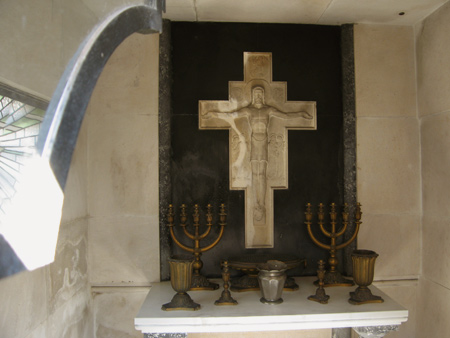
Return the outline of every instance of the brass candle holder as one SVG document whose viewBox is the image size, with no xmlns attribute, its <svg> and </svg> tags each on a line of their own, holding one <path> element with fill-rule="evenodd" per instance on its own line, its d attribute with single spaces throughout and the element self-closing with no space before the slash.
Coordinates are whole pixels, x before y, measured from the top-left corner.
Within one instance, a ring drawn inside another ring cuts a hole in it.
<svg viewBox="0 0 450 338">
<path fill-rule="evenodd" d="M 315 244 L 324 249 L 329 250 L 330 254 L 328 261 L 331 269 L 325 273 L 324 282 L 324 287 L 333 286 L 350 286 L 354 285 L 353 280 L 345 279 L 336 268 L 338 264 L 338 260 L 336 256 L 336 251 L 346 247 L 356 239 L 361 223 L 361 205 L 357 202 L 355 214 L 355 231 L 349 240 L 341 244 L 336 244 L 336 239 L 344 234 L 349 224 L 348 217 L 349 219 L 348 205 L 344 203 L 344 209 L 342 213 L 342 226 L 337 232 L 337 215 L 335 202 L 331 204 L 330 219 L 331 231 L 326 230 L 324 224 L 325 215 L 324 206 L 321 202 L 319 205 L 319 209 L 317 214 L 318 218 L 318 222 L 321 232 L 327 237 L 331 239 L 330 244 L 326 244 L 319 241 L 312 232 L 311 226 L 313 216 L 310 202 L 306 206 L 306 219 L 305 223 L 307 227 L 309 235 Z M 318 284 L 317 280 L 314 284 Z"/>
<path fill-rule="evenodd" d="M 219 306 L 228 305 L 237 305 L 238 303 L 231 295 L 229 288 L 230 274 L 229 270 L 228 261 L 226 260 L 222 262 L 222 271 L 223 287 L 224 289 L 219 299 L 215 301 L 215 305 Z"/>
<path fill-rule="evenodd" d="M 161 309 L 164 311 L 187 310 L 195 311 L 200 309 L 200 305 L 192 300 L 187 292 L 189 289 L 191 283 L 193 262 L 193 258 L 174 257 L 169 259 L 171 278 L 171 286 L 176 292 L 170 303 L 163 304 Z"/>
<path fill-rule="evenodd" d="M 314 301 L 318 302 L 322 304 L 327 304 L 330 297 L 330 296 L 325 293 L 324 286 L 325 267 L 325 263 L 323 260 L 319 260 L 318 264 L 319 266 L 317 272 L 318 280 L 318 284 L 319 286 L 316 291 L 315 295 L 308 296 L 308 300 Z"/>
<path fill-rule="evenodd" d="M 352 254 L 353 273 L 354 279 L 358 287 L 354 292 L 350 292 L 350 296 L 349 303 L 356 305 L 371 303 L 381 303 L 385 301 L 379 296 L 373 295 L 368 287 L 373 282 L 375 261 L 378 256 L 376 252 L 369 250 L 355 250 Z"/>
<path fill-rule="evenodd" d="M 200 241 L 206 238 L 210 233 L 213 224 L 212 221 L 213 217 L 211 204 L 207 204 L 206 221 L 206 230 L 202 233 L 200 233 L 200 217 L 198 204 L 194 204 L 193 223 L 194 232 L 192 234 L 187 228 L 187 223 L 186 204 L 181 204 L 180 224 L 185 235 L 190 239 L 194 241 L 193 247 L 190 247 L 180 242 L 177 238 L 174 231 L 174 218 L 173 205 L 170 203 L 168 210 L 167 217 L 170 234 L 175 243 L 183 250 L 193 253 L 195 258 L 193 265 L 193 273 L 191 286 L 190 290 L 215 290 L 219 288 L 218 284 L 210 282 L 205 276 L 201 275 L 200 271 L 203 266 L 201 259 L 202 254 L 216 246 L 222 238 L 226 222 L 225 204 L 221 204 L 220 208 L 219 217 L 220 232 L 216 240 L 212 243 L 203 247 L 200 246 Z"/>
</svg>

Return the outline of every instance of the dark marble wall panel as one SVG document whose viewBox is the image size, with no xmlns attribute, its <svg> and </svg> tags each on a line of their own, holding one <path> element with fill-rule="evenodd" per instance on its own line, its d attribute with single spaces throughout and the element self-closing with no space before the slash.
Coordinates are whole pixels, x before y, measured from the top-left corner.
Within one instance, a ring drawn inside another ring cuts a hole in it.
<svg viewBox="0 0 450 338">
<path fill-rule="evenodd" d="M 165 209 L 172 199 L 171 151 L 171 123 L 172 105 L 171 101 L 172 79 L 173 78 L 171 56 L 171 24 L 169 20 L 163 20 L 163 30 L 160 35 L 159 46 L 159 118 L 158 122 L 159 130 L 159 196 L 160 205 L 159 207 L 160 215 L 160 231 L 159 235 L 160 241 L 160 276 L 161 280 L 168 280 L 170 277 L 170 270 L 167 261 L 172 250 L 169 232 L 165 225 L 164 212 Z"/>
<path fill-rule="evenodd" d="M 354 47 L 353 24 L 347 24 L 342 26 L 341 32 L 342 68 L 343 108 L 343 129 L 344 171 L 344 200 L 350 207 L 351 215 L 354 210 L 354 206 L 357 202 L 356 175 L 356 118 L 355 83 L 354 52 Z M 352 265 L 351 254 L 357 247 L 356 240 L 344 249 L 343 257 L 344 259 L 343 263 L 344 269 L 347 275 L 352 275 Z M 344 237 L 347 241 L 355 229 L 353 222 L 351 222 Z M 350 217 L 350 221 L 354 219 Z"/>
<path fill-rule="evenodd" d="M 307 234 L 304 222 L 304 207 L 307 202 L 315 204 L 322 202 L 328 205 L 332 202 L 342 204 L 344 200 L 344 163 L 341 37 L 341 28 L 337 26 L 322 26 L 275 24 L 195 23 L 171 22 L 173 82 L 171 101 L 172 105 L 171 126 L 171 159 L 170 163 L 172 191 L 171 202 L 178 208 L 182 202 L 191 205 L 198 202 L 202 207 L 211 202 L 217 210 L 220 203 L 226 203 L 229 212 L 228 223 L 223 239 L 217 247 L 203 255 L 204 266 L 203 271 L 207 276 L 220 276 L 219 263 L 221 259 L 248 253 L 289 253 L 307 259 L 309 264 L 306 269 L 296 269 L 290 274 L 301 275 L 315 275 L 317 259 L 327 259 L 328 253 L 314 245 Z M 302 101 L 317 101 L 318 131 L 290 131 L 288 136 L 289 150 L 289 189 L 274 191 L 275 248 L 271 249 L 244 249 L 244 191 L 229 191 L 228 130 L 198 130 L 198 100 L 228 100 L 228 81 L 243 81 L 243 55 L 244 51 L 255 52 L 272 52 L 273 62 L 273 81 L 287 81 L 288 100 Z M 218 232 L 216 227 L 204 244 L 214 239 Z M 182 253 L 174 244 L 173 253 Z M 340 252 L 341 268 L 344 261 Z"/>
</svg>

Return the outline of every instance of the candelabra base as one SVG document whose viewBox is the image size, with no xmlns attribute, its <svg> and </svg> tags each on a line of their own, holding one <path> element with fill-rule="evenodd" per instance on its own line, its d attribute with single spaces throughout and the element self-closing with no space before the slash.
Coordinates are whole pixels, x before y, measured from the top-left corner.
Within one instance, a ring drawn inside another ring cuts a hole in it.
<svg viewBox="0 0 450 338">
<path fill-rule="evenodd" d="M 164 311 L 168 311 L 183 310 L 195 311 L 200 309 L 200 305 L 197 303 L 195 303 L 187 293 L 177 293 L 172 299 L 170 303 L 163 304 L 161 309 Z"/>
<path fill-rule="evenodd" d="M 329 271 L 325 273 L 324 282 L 324 287 L 341 286 L 352 286 L 356 284 L 351 280 L 347 279 L 342 276 L 340 272 L 336 271 Z M 319 281 L 317 279 L 314 283 L 314 285 L 319 285 Z"/>
<path fill-rule="evenodd" d="M 373 295 L 370 290 L 366 287 L 359 286 L 354 292 L 350 292 L 350 296 L 349 303 L 354 305 L 358 305 L 370 303 L 382 303 L 385 301 L 379 296 Z"/>
<path fill-rule="evenodd" d="M 211 282 L 204 276 L 199 274 L 195 274 L 192 276 L 192 280 L 190 289 L 191 291 L 210 290 L 216 290 L 219 288 L 219 284 Z"/>
<path fill-rule="evenodd" d="M 322 304 L 327 304 L 330 297 L 329 295 L 326 295 L 325 290 L 320 288 L 318 288 L 315 295 L 312 295 L 308 297 L 308 301 L 309 300 L 318 302 Z"/>
<path fill-rule="evenodd" d="M 225 290 L 224 290 L 221 295 L 221 297 L 217 300 L 216 300 L 214 304 L 219 306 L 230 305 L 236 305 L 239 303 L 234 299 L 233 299 L 230 292 Z"/>
</svg>

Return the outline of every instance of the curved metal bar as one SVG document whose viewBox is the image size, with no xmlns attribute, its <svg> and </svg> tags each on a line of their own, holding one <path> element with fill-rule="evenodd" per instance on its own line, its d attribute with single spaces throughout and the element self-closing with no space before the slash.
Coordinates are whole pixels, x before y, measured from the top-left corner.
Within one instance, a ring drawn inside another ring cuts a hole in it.
<svg viewBox="0 0 450 338">
<path fill-rule="evenodd" d="M 326 230 L 324 226 L 324 223 L 319 223 L 320 228 L 322 233 L 327 237 L 331 238 L 332 237 L 332 233 Z"/>
<path fill-rule="evenodd" d="M 355 240 L 358 234 L 360 227 L 361 222 L 356 222 L 356 227 L 354 231 L 355 231 L 350 239 L 349 239 L 344 243 L 341 244 L 336 247 L 336 250 L 339 250 L 347 246 Z"/>
<path fill-rule="evenodd" d="M 189 252 L 194 253 L 195 251 L 194 249 L 187 246 L 181 243 L 176 237 L 175 233 L 172 226 L 169 227 L 170 234 L 174 242 L 184 250 L 188 251 Z"/>
<path fill-rule="evenodd" d="M 133 33 L 138 32 L 146 34 L 160 32 L 162 27 L 162 11 L 165 4 L 164 0 L 150 0 L 144 5 L 131 5 L 109 15 L 104 21 L 97 25 L 80 46 L 66 68 L 55 91 L 46 113 L 38 140 L 37 149 L 39 155 L 49 161 L 55 176 L 62 190 L 64 189 L 73 153 L 85 111 L 96 83 L 107 61 L 119 44 Z"/>
<path fill-rule="evenodd" d="M 193 240 L 195 240 L 195 235 L 191 234 L 187 228 L 186 226 L 182 226 L 184 234 L 190 239 Z"/>
<path fill-rule="evenodd" d="M 311 229 L 311 224 L 307 224 L 307 229 L 310 236 L 314 243 L 320 247 L 326 250 L 330 250 L 332 248 L 330 247 L 332 246 L 321 243 L 319 240 L 317 240 L 313 233 Z M 309 221 L 308 223 L 310 223 Z"/>
<path fill-rule="evenodd" d="M 200 249 L 202 250 L 200 251 L 204 252 L 208 251 L 217 245 L 218 243 L 221 239 L 223 235 L 225 226 L 223 224 L 220 229 L 220 232 L 218 236 L 214 242 L 209 245 Z M 211 228 L 212 227 L 209 227 L 209 231 Z"/>
<path fill-rule="evenodd" d="M 42 124 L 37 145 L 38 163 L 45 163 L 44 170 L 53 172 L 52 180 L 56 179 L 55 186 L 59 185 L 60 191 L 64 190 L 72 156 L 87 106 L 96 83 L 107 61 L 119 44 L 133 33 L 138 32 L 146 34 L 160 32 L 162 28 L 162 13 L 166 0 L 145 0 L 143 4 L 126 6 L 111 14 L 98 24 L 80 46 L 66 68 L 54 93 Z M 15 222 L 6 222 L 7 226 L 0 237 L 0 279 L 26 269 L 32 269 L 53 262 L 60 219 L 60 214 L 52 217 L 44 210 L 36 218 L 44 218 L 37 223 L 43 226 L 35 231 L 42 231 L 44 226 L 49 237 L 46 241 L 35 240 L 33 245 L 26 247 L 20 237 L 13 234 L 10 228 L 15 228 Z M 42 187 L 38 186 L 26 189 L 22 187 L 22 191 L 14 196 L 14 201 L 17 205 L 18 195 L 30 198 L 34 196 L 37 201 L 42 194 Z M 8 215 L 3 215 L 6 220 L 14 220 L 18 224 L 26 225 L 17 214 L 24 211 L 10 208 Z M 49 208 L 60 209 L 62 196 L 55 191 L 54 196 L 58 203 L 50 204 Z M 44 246 L 46 254 L 38 259 L 33 259 L 33 252 L 42 252 Z M 19 233 L 21 229 L 12 229 Z"/>
</svg>

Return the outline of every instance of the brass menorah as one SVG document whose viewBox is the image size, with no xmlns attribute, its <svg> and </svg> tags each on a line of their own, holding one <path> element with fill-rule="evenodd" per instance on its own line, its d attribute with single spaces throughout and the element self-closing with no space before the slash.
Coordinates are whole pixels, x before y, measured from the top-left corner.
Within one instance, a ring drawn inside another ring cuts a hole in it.
<svg viewBox="0 0 450 338">
<path fill-rule="evenodd" d="M 213 216 L 211 203 L 207 205 L 206 220 L 206 230 L 202 233 L 200 233 L 200 216 L 198 203 L 194 205 L 193 220 L 193 227 L 194 231 L 192 234 L 187 228 L 187 223 L 186 204 L 181 204 L 180 224 L 185 235 L 190 239 L 194 241 L 193 247 L 186 246 L 178 240 L 173 229 L 174 225 L 174 217 L 173 206 L 171 203 L 168 209 L 167 218 L 171 236 L 175 243 L 183 250 L 193 253 L 195 258 L 193 265 L 193 273 L 191 286 L 190 290 L 214 290 L 219 288 L 218 284 L 210 282 L 205 276 L 201 275 L 200 271 L 203 266 L 203 262 L 201 260 L 202 253 L 208 251 L 218 244 L 222 237 L 226 223 L 226 218 L 225 205 L 221 203 L 220 207 L 219 218 L 220 232 L 216 240 L 207 246 L 201 247 L 199 242 L 204 239 L 210 234 L 213 223 Z"/>
<path fill-rule="evenodd" d="M 325 217 L 324 206 L 321 202 L 319 205 L 319 209 L 317 214 L 319 227 L 322 233 L 331 240 L 330 244 L 326 244 L 319 241 L 312 232 L 311 226 L 313 216 L 310 202 L 306 206 L 306 219 L 305 224 L 307 225 L 308 233 L 315 244 L 322 248 L 330 251 L 330 255 L 328 262 L 330 266 L 330 270 L 326 272 L 324 279 L 324 286 L 350 286 L 354 285 L 353 280 L 345 279 L 336 268 L 338 264 L 338 260 L 336 256 L 336 251 L 346 247 L 356 239 L 361 222 L 361 205 L 357 203 L 354 217 L 356 226 L 353 234 L 350 239 L 343 243 L 336 245 L 336 239 L 344 234 L 349 224 L 349 215 L 347 202 L 345 203 L 342 213 L 342 226 L 338 231 L 336 230 L 337 222 L 337 215 L 335 202 L 331 204 L 330 219 L 331 231 L 326 230 L 324 224 Z"/>
</svg>

